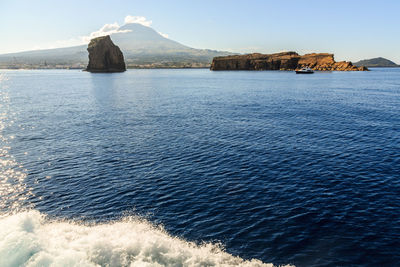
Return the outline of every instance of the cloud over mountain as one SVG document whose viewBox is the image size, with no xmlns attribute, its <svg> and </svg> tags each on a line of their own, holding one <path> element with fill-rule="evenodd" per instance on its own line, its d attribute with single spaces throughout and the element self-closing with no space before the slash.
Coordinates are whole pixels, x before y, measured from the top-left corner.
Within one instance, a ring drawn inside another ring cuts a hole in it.
<svg viewBox="0 0 400 267">
<path fill-rule="evenodd" d="M 81 45 L 85 45 L 89 43 L 91 39 L 98 37 L 103 36 L 109 35 L 117 33 L 126 33 L 131 31 L 129 30 L 125 29 L 119 29 L 123 26 L 129 24 L 133 24 L 137 23 L 147 27 L 151 27 L 152 21 L 143 16 L 137 16 L 127 15 L 124 19 L 124 23 L 121 27 L 117 22 L 104 24 L 99 30 L 94 31 L 87 35 L 74 37 L 67 40 L 59 40 L 43 45 L 33 47 L 32 50 L 38 50 L 60 48 Z M 161 35 L 166 38 L 168 38 L 168 34 L 157 32 Z"/>
<path fill-rule="evenodd" d="M 81 36 L 80 39 L 82 40 L 82 44 L 87 44 L 92 39 L 97 37 L 104 36 L 117 33 L 126 33 L 131 31 L 129 30 L 121 30 L 120 28 L 125 25 L 130 24 L 140 24 L 147 27 L 151 27 L 152 21 L 143 16 L 137 16 L 127 15 L 124 19 L 124 23 L 121 27 L 117 22 L 115 22 L 111 24 L 106 24 L 98 30 L 93 32 L 86 36 Z M 168 38 L 168 34 L 157 32 L 161 35 L 166 38 Z"/>
<path fill-rule="evenodd" d="M 127 15 L 124 20 L 125 25 L 126 24 L 135 23 L 141 24 L 145 26 L 150 27 L 152 23 L 152 21 L 151 20 L 147 20 L 145 17 L 141 16 L 135 16 Z"/>
<path fill-rule="evenodd" d="M 90 35 L 81 37 L 83 44 L 87 44 L 90 40 L 97 37 L 104 36 L 116 33 L 125 33 L 131 31 L 129 30 L 120 30 L 120 27 L 118 23 L 116 22 L 111 24 L 106 24 L 101 28 L 97 31 L 92 32 Z"/>
<path fill-rule="evenodd" d="M 56 42 L 61 46 L 52 45 L 50 50 L 44 50 L 28 51 L 21 53 L 16 53 L 5 55 L 0 55 L 0 65 L 6 66 L 17 67 L 21 66 L 25 67 L 50 66 L 63 66 L 67 67 L 76 66 L 86 66 L 88 57 L 87 52 L 87 44 L 92 39 L 101 36 L 110 35 L 115 45 L 119 46 L 124 55 L 128 67 L 135 67 L 139 66 L 150 67 L 204 67 L 209 65 L 213 57 L 218 56 L 226 55 L 226 52 L 203 49 L 195 49 L 182 44 L 168 38 L 168 35 L 161 33 L 150 27 L 152 21 L 140 16 L 126 16 L 123 25 L 118 24 L 117 22 L 105 24 L 99 29 L 87 35 L 73 38 L 65 42 Z"/>
</svg>

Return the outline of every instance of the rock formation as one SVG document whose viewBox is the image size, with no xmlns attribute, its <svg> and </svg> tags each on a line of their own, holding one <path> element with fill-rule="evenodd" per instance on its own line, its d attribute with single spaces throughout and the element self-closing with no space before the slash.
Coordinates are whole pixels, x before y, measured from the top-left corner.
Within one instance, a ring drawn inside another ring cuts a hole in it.
<svg viewBox="0 0 400 267">
<path fill-rule="evenodd" d="M 86 70 L 90 72 L 122 72 L 126 70 L 126 66 L 125 64 L 123 55 L 119 47 L 114 44 L 109 36 L 104 36 L 92 39 L 89 44 L 87 49 L 89 53 L 89 62 Z"/>
<path fill-rule="evenodd" d="M 244 55 L 239 55 L 219 57 L 214 58 L 211 66 L 211 70 L 293 70 L 308 66 L 314 70 L 327 71 L 364 71 L 369 70 L 366 68 L 353 66 L 351 62 L 342 61 L 340 62 L 335 62 L 333 54 L 323 53 L 319 53 L 307 54 L 302 56 L 294 52 L 281 52 L 283 53 L 267 54 L 261 54 L 257 53 Z"/>
</svg>

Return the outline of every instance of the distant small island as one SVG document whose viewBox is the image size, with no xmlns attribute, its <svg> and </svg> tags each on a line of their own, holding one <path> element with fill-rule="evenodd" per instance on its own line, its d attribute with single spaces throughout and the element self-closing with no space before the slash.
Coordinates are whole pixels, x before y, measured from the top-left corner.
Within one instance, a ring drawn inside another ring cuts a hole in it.
<svg viewBox="0 0 400 267">
<path fill-rule="evenodd" d="M 357 61 L 359 62 L 355 62 L 354 65 L 359 66 L 365 66 L 370 68 L 375 67 L 400 67 L 400 65 L 398 65 L 392 61 L 390 61 L 390 60 L 380 57 L 376 58 L 368 59 Z"/>
<path fill-rule="evenodd" d="M 282 53 L 268 54 L 264 54 L 256 53 L 243 55 L 239 55 L 216 57 L 214 58 L 210 69 L 213 70 L 293 70 L 308 67 L 314 70 L 323 71 L 369 71 L 365 66 L 357 67 L 350 62 L 346 61 L 336 62 L 333 54 L 325 53 L 315 53 L 303 55 L 302 56 L 295 52 L 280 52 Z"/>
</svg>

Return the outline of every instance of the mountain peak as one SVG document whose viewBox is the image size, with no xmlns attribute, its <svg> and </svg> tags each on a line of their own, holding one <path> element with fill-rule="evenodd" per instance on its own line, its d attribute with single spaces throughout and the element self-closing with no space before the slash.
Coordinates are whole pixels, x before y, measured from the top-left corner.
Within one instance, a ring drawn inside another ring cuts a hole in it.
<svg viewBox="0 0 400 267">
<path fill-rule="evenodd" d="M 119 46 L 124 53 L 135 53 L 158 54 L 164 54 L 172 51 L 177 52 L 189 51 L 193 49 L 174 41 L 164 37 L 162 35 L 152 28 L 138 23 L 129 23 L 121 26 L 119 30 L 124 32 L 120 32 L 112 34 L 111 37 L 115 44 Z"/>
<path fill-rule="evenodd" d="M 226 55 L 231 53 L 212 50 L 196 49 L 186 46 L 170 39 L 164 37 L 151 27 L 143 25 L 139 23 L 129 23 L 120 27 L 116 33 L 111 34 L 111 39 L 115 45 L 119 47 L 123 53 L 128 67 L 134 67 L 141 66 L 152 67 L 156 66 L 164 67 L 195 66 L 200 67 L 209 66 L 213 57 Z M 0 67 L 31 66 L 37 67 L 44 63 L 59 66 L 85 66 L 88 58 L 85 45 L 73 47 L 53 49 L 37 51 L 29 51 L 22 53 L 17 53 L 6 55 L 0 55 Z"/>
<path fill-rule="evenodd" d="M 146 39 L 151 39 L 153 40 L 154 38 L 159 39 L 166 39 L 166 38 L 162 36 L 162 35 L 152 28 L 138 23 L 130 23 L 124 25 L 119 28 L 119 30 L 124 32 L 116 33 L 112 34 L 115 35 L 121 35 L 125 34 L 130 35 L 134 35 L 141 38 Z"/>
<path fill-rule="evenodd" d="M 146 26 L 142 24 L 138 23 L 128 23 L 123 25 L 119 28 L 122 30 L 127 29 L 154 29 L 149 26 Z"/>
</svg>

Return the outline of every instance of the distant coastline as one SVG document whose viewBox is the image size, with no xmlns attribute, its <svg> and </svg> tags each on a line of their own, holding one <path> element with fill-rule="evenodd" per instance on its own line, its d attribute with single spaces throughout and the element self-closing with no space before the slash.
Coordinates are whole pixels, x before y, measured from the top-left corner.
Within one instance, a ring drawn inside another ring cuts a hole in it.
<svg viewBox="0 0 400 267">
<path fill-rule="evenodd" d="M 156 56 L 150 60 L 145 58 L 135 60 L 141 62 L 135 63 L 128 59 L 126 69 L 209 69 L 213 69 L 211 60 L 215 60 L 234 58 L 242 58 L 249 57 L 249 55 L 264 55 L 262 54 L 254 53 L 245 55 L 234 54 L 210 58 L 208 62 L 200 62 L 180 61 L 179 57 L 175 60 L 167 61 L 162 60 L 158 62 Z M 31 59 L 25 61 L 24 58 L 11 60 L 9 55 L 7 60 L 4 55 L 0 55 L 0 69 L 35 69 L 39 70 L 56 69 L 85 69 L 87 65 L 87 60 L 83 60 L 80 62 L 75 63 L 59 62 L 47 62 L 45 59 L 38 63 L 29 63 Z M 362 60 L 352 63 L 352 66 L 359 67 L 363 66 L 367 68 L 399 68 L 400 66 L 393 62 L 393 61 L 380 57 L 377 58 Z M 321 55 L 334 55 L 332 54 L 322 53 Z M 281 53 L 271 54 L 272 55 L 276 55 Z M 276 69 L 275 67 L 270 69 Z"/>
<path fill-rule="evenodd" d="M 68 66 L 62 67 L 6 67 L 0 66 L 0 70 L 85 70 L 85 67 L 66 67 Z M 207 64 L 209 65 L 201 66 L 127 66 L 127 69 L 209 69 L 211 65 L 212 64 Z"/>
<path fill-rule="evenodd" d="M 170 62 L 153 62 L 140 64 L 136 64 L 127 62 L 127 69 L 183 69 L 192 68 L 196 69 L 203 68 L 210 68 L 212 62 L 176 62 L 172 61 Z M 0 63 L 0 69 L 85 69 L 87 65 L 87 62 L 85 62 L 74 64 L 41 63 L 41 64 L 17 63 Z"/>
<path fill-rule="evenodd" d="M 273 70 L 282 68 L 276 64 L 280 59 L 276 60 L 272 59 L 273 63 L 271 66 L 265 63 L 261 63 L 262 59 L 255 59 L 257 54 L 264 58 L 266 54 L 260 54 L 256 53 L 247 55 L 230 52 L 207 49 L 198 49 L 187 46 L 165 37 L 150 27 L 147 27 L 137 23 L 131 23 L 121 27 L 122 33 L 114 33 L 110 35 L 113 42 L 120 48 L 124 55 L 126 66 L 129 69 L 187 69 L 191 68 L 196 69 L 210 68 L 215 71 L 217 68 L 212 66 L 216 60 L 222 63 L 222 57 L 230 60 L 238 56 L 242 63 L 248 59 L 244 58 L 254 57 L 247 62 L 253 66 L 238 66 L 238 69 L 269 69 Z M 85 69 L 88 64 L 88 54 L 86 50 L 87 45 L 79 45 L 77 46 L 40 50 L 36 50 L 5 54 L 0 54 L 0 69 Z M 354 63 L 344 62 L 340 63 L 333 60 L 333 54 L 320 53 L 318 57 L 325 58 L 326 62 L 322 64 L 318 63 L 311 68 L 318 70 L 356 70 L 355 68 L 363 66 L 367 67 L 399 67 L 395 62 L 382 58 L 378 58 L 359 61 Z M 282 69 L 293 69 L 297 67 L 292 64 L 291 66 L 283 66 Z M 290 60 L 297 61 L 294 58 L 301 56 L 296 53 Z M 233 65 L 228 69 L 237 69 Z M 312 62 L 308 62 L 307 66 L 312 65 Z M 314 60 L 319 60 L 315 56 Z M 269 55 L 276 55 L 281 53 L 279 53 Z"/>
</svg>

